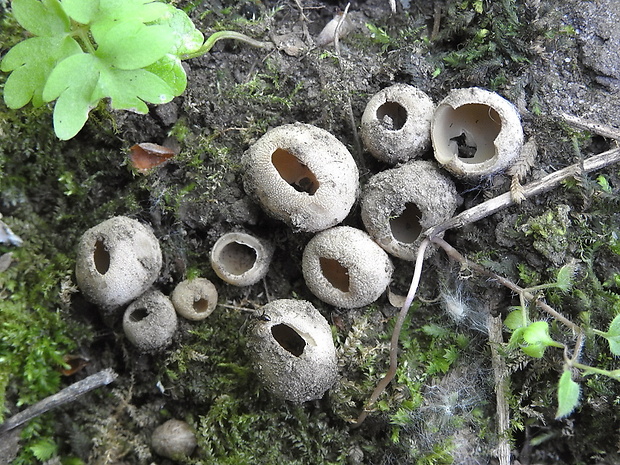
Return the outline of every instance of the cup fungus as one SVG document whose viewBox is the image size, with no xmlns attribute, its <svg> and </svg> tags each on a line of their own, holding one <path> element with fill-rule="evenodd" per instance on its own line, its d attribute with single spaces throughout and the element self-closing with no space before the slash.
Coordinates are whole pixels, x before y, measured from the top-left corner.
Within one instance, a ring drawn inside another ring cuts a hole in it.
<svg viewBox="0 0 620 465">
<path fill-rule="evenodd" d="M 247 193 L 258 201 L 266 212 L 298 230 L 312 232 L 323 230 L 339 223 L 347 216 L 356 199 L 359 187 L 357 167 L 351 155 L 343 144 L 327 131 L 308 124 L 296 123 L 278 127 L 269 131 L 247 150 L 243 156 L 244 184 Z"/>
<path fill-rule="evenodd" d="M 369 180 L 363 191 L 361 205 L 361 217 L 366 229 L 379 246 L 394 256 L 410 261 L 414 261 L 421 238 L 421 232 L 450 218 L 462 200 L 458 194 L 452 180 L 441 172 L 431 161 L 414 161 L 404 165 L 378 173 Z"/>
<path fill-rule="evenodd" d="M 272 244 L 249 234 L 240 232 L 231 232 L 220 237 L 213 246 L 210 256 L 211 265 L 216 274 L 224 281 L 237 286 L 248 286 L 254 284 L 260 280 L 267 274 L 274 249 Z"/>
<path fill-rule="evenodd" d="M 171 300 L 176 311 L 179 315 L 189 320 L 198 321 L 204 319 L 210 315 L 217 305 L 218 297 L 218 292 L 212 282 L 204 278 L 195 278 L 197 279 L 186 280 L 179 283 L 174 290 L 171 296 Z"/>
<path fill-rule="evenodd" d="M 128 306 L 123 317 L 123 329 L 127 338 L 140 352 L 147 353 L 157 352 L 167 347 L 172 341 L 173 336 L 177 328 L 177 318 L 175 310 L 169 298 L 157 290 L 149 290 Z"/>
<path fill-rule="evenodd" d="M 262 308 L 263 317 L 253 319 L 248 328 L 248 347 L 257 373 L 262 382 L 269 391 L 278 397 L 291 402 L 300 403 L 321 398 L 326 391 L 334 384 L 337 378 L 337 360 L 330 327 L 325 319 L 312 304 L 306 301 L 287 299 L 281 299 L 269 303 Z"/>
<path fill-rule="evenodd" d="M 156 428 L 153 432 L 151 439 L 151 444 L 155 452 L 159 455 L 176 461 L 180 461 L 192 454 L 197 445 L 196 436 L 190 425 L 181 420 L 171 419 Z"/>
<path fill-rule="evenodd" d="M 520 155 L 523 144 L 523 132 L 518 112 L 512 104 L 497 94 L 480 88 L 454 89 L 438 106 L 433 116 L 431 124 L 431 134 L 435 157 L 446 169 L 456 176 L 469 179 L 477 179 L 503 171 Z"/>
<path fill-rule="evenodd" d="M 384 292 L 390 281 L 393 270 L 393 266 L 387 254 L 363 231 L 346 226 L 340 226 L 319 233 L 309 241 L 304 251 L 302 261 L 302 270 L 306 284 L 313 294 L 326 303 L 343 308 L 358 308 L 372 303 Z"/>
<path fill-rule="evenodd" d="M 435 107 L 431 99 L 423 92 L 412 86 L 404 84 L 396 84 L 380 91 L 370 99 L 362 116 L 360 133 L 366 147 L 374 157 L 387 163 L 394 164 L 408 161 L 425 152 L 430 146 L 430 137 L 431 119 Z"/>
<path fill-rule="evenodd" d="M 88 230 L 82 236 L 77 247 L 76 268 L 76 278 L 78 286 L 87 298 L 107 312 L 126 304 L 145 292 L 157 278 L 162 264 L 162 258 L 159 243 L 150 228 L 130 218 L 120 216 L 111 218 Z"/>
</svg>

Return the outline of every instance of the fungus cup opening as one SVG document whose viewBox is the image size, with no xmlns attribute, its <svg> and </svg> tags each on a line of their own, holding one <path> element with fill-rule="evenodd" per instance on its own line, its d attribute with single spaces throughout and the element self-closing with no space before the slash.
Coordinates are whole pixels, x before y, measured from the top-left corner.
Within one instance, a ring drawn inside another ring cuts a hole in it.
<svg viewBox="0 0 620 465">
<path fill-rule="evenodd" d="M 204 313 L 208 311 L 209 309 L 209 303 L 208 299 L 202 298 L 197 299 L 193 304 L 193 308 L 196 312 L 197 313 Z"/>
<path fill-rule="evenodd" d="M 132 322 L 139 322 L 146 318 L 147 317 L 149 313 L 147 309 L 145 308 L 138 308 L 134 310 L 133 310 L 131 314 L 129 316 L 129 320 Z"/>
<path fill-rule="evenodd" d="M 303 353 L 307 342 L 292 328 L 284 323 L 280 323 L 271 327 L 271 332 L 276 342 L 286 350 L 297 357 L 301 356 Z"/>
<path fill-rule="evenodd" d="M 456 156 L 461 162 L 469 164 L 477 164 L 485 162 L 493 158 L 496 154 L 496 149 L 494 143 L 502 128 L 501 118 L 498 112 L 487 104 L 472 103 L 463 105 L 455 109 L 447 105 L 437 109 L 434 129 L 437 157 L 439 161 L 447 162 Z"/>
<path fill-rule="evenodd" d="M 95 268 L 99 274 L 103 275 L 109 270 L 110 264 L 110 255 L 103 239 L 98 239 L 95 244 L 93 256 L 93 260 Z"/>
<path fill-rule="evenodd" d="M 323 257 L 319 257 L 319 262 L 323 276 L 336 288 L 345 293 L 350 291 L 350 279 L 348 271 L 338 260 Z"/>
<path fill-rule="evenodd" d="M 420 220 L 422 216 L 422 213 L 415 203 L 407 202 L 404 211 L 396 217 L 390 219 L 390 228 L 393 238 L 402 243 L 414 243 L 418 238 L 422 231 Z"/>
<path fill-rule="evenodd" d="M 228 272 L 234 275 L 241 275 L 253 268 L 256 262 L 257 258 L 256 250 L 248 245 L 237 242 L 231 242 L 223 247 L 220 252 L 218 258 L 223 268 Z"/>
<path fill-rule="evenodd" d="M 319 187 L 319 183 L 316 177 L 309 168 L 298 160 L 299 159 L 286 150 L 278 147 L 273 153 L 271 158 L 273 166 L 275 167 L 281 177 L 298 192 L 304 192 L 310 195 L 314 195 Z"/>
<path fill-rule="evenodd" d="M 407 111 L 403 106 L 396 102 L 388 101 L 381 105 L 377 110 L 376 115 L 377 119 L 387 130 L 398 131 L 405 125 L 408 117 Z"/>
</svg>

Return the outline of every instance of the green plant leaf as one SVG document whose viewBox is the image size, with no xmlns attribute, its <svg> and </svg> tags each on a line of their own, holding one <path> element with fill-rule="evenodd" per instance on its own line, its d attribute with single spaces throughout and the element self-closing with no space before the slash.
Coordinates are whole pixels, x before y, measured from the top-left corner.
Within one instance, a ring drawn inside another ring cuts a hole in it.
<svg viewBox="0 0 620 465">
<path fill-rule="evenodd" d="M 43 0 L 43 2 L 35 0 L 12 0 L 11 5 L 14 16 L 22 27 L 36 36 L 53 36 L 70 32 L 70 20 L 64 12 L 58 0 Z"/>
<path fill-rule="evenodd" d="M 81 52 L 81 48 L 72 37 L 33 37 L 17 44 L 9 50 L 0 64 L 0 70 L 5 71 L 12 71 L 5 84 L 4 93 L 4 98 L 8 107 L 13 109 L 20 108 L 32 100 L 33 106 L 38 107 L 44 103 L 42 92 L 49 75 L 57 62 L 67 57 Z"/>
<path fill-rule="evenodd" d="M 137 21 L 127 21 L 116 25 L 103 33 L 96 33 L 93 29 L 93 35 L 99 46 L 95 54 L 110 65 L 125 70 L 133 70 L 149 66 L 166 55 L 174 43 L 174 37 L 171 31 L 162 25 L 147 26 Z"/>
<path fill-rule="evenodd" d="M 529 344 L 542 344 L 546 346 L 550 346 L 563 347 L 563 346 L 552 339 L 549 334 L 549 324 L 545 321 L 538 321 L 532 323 L 526 327 L 523 333 L 523 339 Z"/>
<path fill-rule="evenodd" d="M 611 352 L 615 355 L 620 355 L 620 313 L 612 321 L 607 332 L 604 336 L 608 341 Z"/>
<path fill-rule="evenodd" d="M 558 419 L 570 415 L 574 410 L 578 403 L 580 395 L 580 388 L 579 384 L 572 380 L 572 376 L 570 370 L 565 370 L 560 379 L 558 385 L 558 408 L 556 414 L 556 419 Z"/>
<path fill-rule="evenodd" d="M 46 461 L 52 458 L 58 451 L 58 445 L 55 443 L 47 439 L 43 439 L 30 446 L 30 449 L 33 454 L 35 458 L 42 462 Z"/>
<path fill-rule="evenodd" d="M 168 5 L 158 1 L 148 0 L 100 0 L 100 18 L 110 20 L 124 20 L 128 18 L 144 23 L 154 22 L 163 17 L 168 11 Z"/>
<path fill-rule="evenodd" d="M 175 96 L 181 95 L 185 91 L 187 84 L 187 76 L 183 67 L 180 59 L 173 55 L 169 54 L 144 69 L 158 76 L 169 85 L 172 91 Z"/>
<path fill-rule="evenodd" d="M 518 328 L 523 327 L 523 311 L 520 307 L 519 309 L 513 311 L 508 314 L 504 321 L 505 326 L 513 331 Z"/>
<path fill-rule="evenodd" d="M 558 272 L 557 276 L 556 287 L 565 292 L 569 290 L 572 286 L 573 279 L 575 272 L 575 266 L 572 264 L 568 264 L 561 267 Z"/>
<path fill-rule="evenodd" d="M 99 10 L 99 0 L 61 0 L 61 3 L 64 10 L 72 19 L 79 23 L 86 24 L 90 23 L 96 16 Z"/>
<path fill-rule="evenodd" d="M 88 117 L 88 113 L 97 103 L 99 99 L 93 99 L 93 94 L 99 78 L 99 73 L 96 57 L 85 53 L 69 56 L 57 65 L 50 75 L 43 90 L 43 100 L 48 101 L 58 99 L 55 105 L 53 117 L 55 134 L 62 140 L 70 139 L 75 136 L 84 125 Z"/>
<path fill-rule="evenodd" d="M 543 344 L 539 343 L 535 344 L 533 344 L 525 346 L 522 346 L 521 349 L 525 354 L 535 358 L 542 358 L 546 349 L 547 346 Z"/>
<path fill-rule="evenodd" d="M 175 55 L 179 56 L 197 51 L 204 44 L 204 36 L 195 26 L 191 20 L 184 11 L 178 9 L 168 4 L 168 13 L 155 23 L 159 25 L 165 26 L 173 32 L 175 38 L 173 47 L 169 52 Z"/>
</svg>

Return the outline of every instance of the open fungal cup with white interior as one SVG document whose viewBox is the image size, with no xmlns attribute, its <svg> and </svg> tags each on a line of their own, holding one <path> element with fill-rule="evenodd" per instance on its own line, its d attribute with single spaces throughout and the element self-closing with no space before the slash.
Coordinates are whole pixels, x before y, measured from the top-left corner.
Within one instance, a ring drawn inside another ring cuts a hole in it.
<svg viewBox="0 0 620 465">
<path fill-rule="evenodd" d="M 241 232 L 232 232 L 223 235 L 216 242 L 211 250 L 210 259 L 213 270 L 224 281 L 237 286 L 249 286 L 259 281 L 267 274 L 274 249 L 273 245 L 269 242 L 249 234 Z"/>
<path fill-rule="evenodd" d="M 314 232 L 326 229 L 339 223 L 347 216 L 355 201 L 359 190 L 357 166 L 347 148 L 337 139 L 325 130 L 307 124 L 295 123 L 272 128 L 246 151 L 242 159 L 244 174 L 244 185 L 247 193 L 257 201 L 267 213 L 291 226 L 296 230 Z"/>
<path fill-rule="evenodd" d="M 496 93 L 479 88 L 467 88 L 452 90 L 445 99 L 437 106 L 431 122 L 431 136 L 436 160 L 455 176 L 474 180 L 503 171 L 520 155 L 523 142 L 523 133 L 519 115 L 514 105 Z"/>
</svg>

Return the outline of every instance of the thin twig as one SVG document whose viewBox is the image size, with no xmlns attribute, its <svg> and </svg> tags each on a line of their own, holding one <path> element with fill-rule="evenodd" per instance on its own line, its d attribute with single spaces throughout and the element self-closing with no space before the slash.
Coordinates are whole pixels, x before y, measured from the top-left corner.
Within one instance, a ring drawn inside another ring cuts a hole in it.
<svg viewBox="0 0 620 465">
<path fill-rule="evenodd" d="M 527 198 L 546 192 L 556 187 L 563 181 L 571 177 L 598 170 L 615 163 L 620 162 L 620 148 L 615 148 L 591 157 L 581 162 L 574 164 L 550 174 L 541 179 L 523 186 L 523 196 Z M 514 204 L 511 193 L 507 192 L 473 207 L 436 226 L 429 229 L 423 233 L 427 237 L 432 238 L 449 229 L 459 228 L 467 224 L 478 221 Z"/>
<path fill-rule="evenodd" d="M 499 461 L 499 465 L 510 465 L 510 460 L 511 452 L 509 440 L 510 428 L 510 411 L 506 395 L 509 391 L 509 379 L 505 360 L 498 349 L 503 343 L 503 324 L 501 316 L 494 317 L 489 311 L 487 318 L 489 333 L 489 341 L 491 353 L 491 359 L 494 375 L 494 381 L 496 396 L 496 405 L 497 425 L 498 443 L 496 454 Z"/>
<path fill-rule="evenodd" d="M 558 115 L 569 124 L 579 129 L 586 130 L 604 137 L 614 139 L 620 142 L 620 129 L 581 119 L 565 113 Z"/>
<path fill-rule="evenodd" d="M 390 346 L 390 365 L 388 370 L 383 378 L 377 385 L 366 406 L 359 416 L 354 425 L 354 427 L 360 426 L 367 416 L 370 408 L 389 384 L 396 374 L 398 359 L 398 342 L 401 329 L 414 298 L 420 281 L 424 258 L 425 251 L 430 242 L 427 238 L 420 245 L 418 250 L 415 268 L 411 284 L 406 298 L 400 311 L 393 330 Z"/>
<path fill-rule="evenodd" d="M 111 369 L 105 369 L 71 385 L 52 395 L 38 402 L 15 415 L 0 425 L 0 436 L 7 432 L 44 413 L 67 403 L 72 402 L 81 396 L 92 390 L 109 384 L 115 380 L 118 375 Z"/>
</svg>

